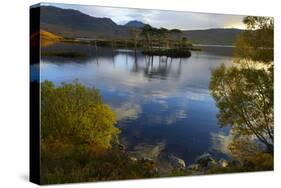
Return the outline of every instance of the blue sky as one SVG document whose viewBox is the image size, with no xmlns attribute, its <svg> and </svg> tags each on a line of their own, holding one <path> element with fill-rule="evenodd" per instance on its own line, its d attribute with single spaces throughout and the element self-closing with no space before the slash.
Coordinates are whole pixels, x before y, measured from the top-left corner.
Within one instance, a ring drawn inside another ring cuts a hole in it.
<svg viewBox="0 0 281 188">
<path fill-rule="evenodd" d="M 244 26 L 242 22 L 244 16 L 238 15 L 217 14 L 205 13 L 188 12 L 176 11 L 170 11 L 141 9 L 121 8 L 107 7 L 87 5 L 63 4 L 44 3 L 41 5 L 51 5 L 66 9 L 73 9 L 78 10 L 86 14 L 96 17 L 106 17 L 111 19 L 118 24 L 124 24 L 132 20 L 138 20 L 151 25 L 155 27 L 163 27 L 171 29 L 176 28 L 186 30 L 202 29 L 215 28 L 237 28 L 244 29 Z"/>
</svg>

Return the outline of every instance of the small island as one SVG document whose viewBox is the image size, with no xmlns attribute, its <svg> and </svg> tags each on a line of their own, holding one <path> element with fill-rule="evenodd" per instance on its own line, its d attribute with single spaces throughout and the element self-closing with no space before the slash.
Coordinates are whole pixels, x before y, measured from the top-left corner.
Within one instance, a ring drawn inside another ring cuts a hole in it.
<svg viewBox="0 0 281 188">
<path fill-rule="evenodd" d="M 148 24 L 144 24 L 141 26 L 136 27 L 132 26 L 128 26 L 127 30 L 128 34 L 124 37 L 109 37 L 85 38 L 71 37 L 59 36 L 46 30 L 40 29 L 41 43 L 43 46 L 47 46 L 57 42 L 77 43 L 88 44 L 93 45 L 96 49 L 97 46 L 104 47 L 111 47 L 112 49 L 119 48 L 133 49 L 136 53 L 137 50 L 145 55 L 152 56 L 163 56 L 177 58 L 187 58 L 191 56 L 191 51 L 197 51 L 202 50 L 198 47 L 194 46 L 192 42 L 184 36 L 182 31 L 178 29 L 174 29 L 158 28 L 153 27 Z M 48 53 L 42 55 L 49 56 L 60 56 L 65 57 L 68 55 L 65 53 Z M 75 56 L 82 57 L 84 54 L 70 54 L 71 57 Z"/>
</svg>

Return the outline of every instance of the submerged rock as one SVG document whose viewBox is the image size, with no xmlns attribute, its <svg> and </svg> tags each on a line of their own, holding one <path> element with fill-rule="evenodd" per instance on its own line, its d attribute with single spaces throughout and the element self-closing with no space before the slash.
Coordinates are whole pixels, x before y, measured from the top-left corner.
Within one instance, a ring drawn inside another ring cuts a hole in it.
<svg viewBox="0 0 281 188">
<path fill-rule="evenodd" d="M 172 166 L 178 169 L 185 169 L 186 167 L 185 161 L 182 159 L 175 156 L 171 154 L 171 155 L 168 156 L 169 160 L 170 159 Z"/>
<path fill-rule="evenodd" d="M 200 165 L 200 167 L 207 168 L 211 167 L 212 166 L 217 165 L 217 161 L 216 163 L 215 159 L 212 158 L 211 154 L 207 153 L 202 154 L 201 156 L 197 157 L 196 161 L 195 163 Z"/>
</svg>

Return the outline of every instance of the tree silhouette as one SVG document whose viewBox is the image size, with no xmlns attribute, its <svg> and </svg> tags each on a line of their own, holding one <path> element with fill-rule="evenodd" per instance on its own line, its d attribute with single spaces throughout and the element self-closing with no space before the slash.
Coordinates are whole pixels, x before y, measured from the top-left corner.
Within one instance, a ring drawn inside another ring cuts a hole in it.
<svg viewBox="0 0 281 188">
<path fill-rule="evenodd" d="M 130 28 L 129 30 L 131 37 L 133 41 L 135 53 L 136 53 L 136 51 L 139 40 L 140 33 L 141 33 L 139 29 L 134 28 Z"/>
</svg>

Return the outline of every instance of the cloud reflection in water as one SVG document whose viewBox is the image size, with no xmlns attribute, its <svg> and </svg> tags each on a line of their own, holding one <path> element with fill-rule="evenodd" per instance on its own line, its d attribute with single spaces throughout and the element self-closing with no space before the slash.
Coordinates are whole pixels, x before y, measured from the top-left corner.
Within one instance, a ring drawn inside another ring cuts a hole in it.
<svg viewBox="0 0 281 188">
<path fill-rule="evenodd" d="M 165 142 L 165 148 L 170 152 L 174 152 L 178 154 L 188 161 L 192 161 L 197 156 L 208 150 L 212 142 L 217 143 L 216 148 L 222 148 L 221 152 L 226 152 L 224 144 L 219 144 L 218 140 L 224 140 L 225 137 L 214 135 L 220 131 L 216 117 L 217 109 L 213 100 L 209 93 L 208 87 L 210 78 L 210 71 L 222 63 L 230 63 L 231 59 L 228 57 L 219 56 L 204 52 L 192 52 L 192 56 L 187 59 L 175 59 L 154 57 L 153 60 L 138 53 L 136 58 L 132 52 L 121 50 L 112 52 L 112 49 L 98 48 L 98 58 L 88 45 L 80 46 L 71 46 L 71 50 L 75 50 L 84 51 L 89 54 L 88 58 L 80 59 L 77 63 L 72 59 L 60 59 L 48 57 L 42 57 L 42 63 L 41 76 L 42 80 L 50 80 L 58 84 L 63 81 L 70 82 L 75 79 L 89 87 L 96 87 L 100 92 L 103 98 L 104 102 L 110 105 L 117 115 L 118 123 L 122 130 L 122 140 L 126 140 L 127 143 L 133 147 L 143 143 L 150 145 L 156 145 L 160 142 Z M 53 50 L 64 49 L 68 48 L 66 44 L 61 48 L 58 43 Z"/>
</svg>

